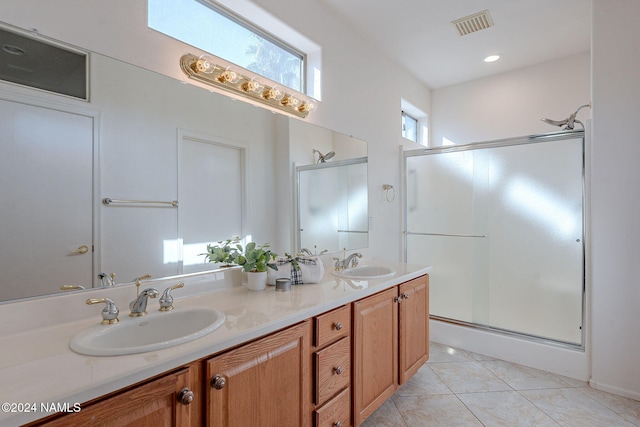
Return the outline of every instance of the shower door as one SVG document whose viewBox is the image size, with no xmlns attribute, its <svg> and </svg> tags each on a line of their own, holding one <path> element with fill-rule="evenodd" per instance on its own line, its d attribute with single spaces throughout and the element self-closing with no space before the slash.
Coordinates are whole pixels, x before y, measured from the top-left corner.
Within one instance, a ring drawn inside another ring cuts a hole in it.
<svg viewBox="0 0 640 427">
<path fill-rule="evenodd" d="M 583 346 L 584 251 L 583 246 L 583 132 L 566 133 L 463 146 L 405 152 L 406 179 L 405 232 L 405 255 L 407 262 L 433 264 L 430 306 L 431 317 L 551 340 L 576 346 Z"/>
</svg>

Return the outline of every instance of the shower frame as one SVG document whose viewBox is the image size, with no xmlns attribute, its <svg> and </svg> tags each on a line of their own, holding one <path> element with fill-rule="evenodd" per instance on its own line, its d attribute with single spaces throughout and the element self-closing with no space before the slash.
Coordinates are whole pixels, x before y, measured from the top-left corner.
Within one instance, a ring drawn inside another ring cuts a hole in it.
<svg viewBox="0 0 640 427">
<path fill-rule="evenodd" d="M 582 165 L 582 221 L 581 242 L 582 246 L 581 309 L 581 317 L 580 343 L 576 343 L 545 337 L 508 329 L 430 314 L 429 318 L 447 324 L 460 326 L 481 331 L 519 338 L 536 343 L 585 352 L 587 329 L 587 301 L 586 286 L 587 282 L 586 259 L 588 247 L 586 243 L 588 214 L 586 194 L 587 194 L 586 165 L 587 148 L 585 130 L 568 130 L 557 132 L 502 139 L 483 142 L 409 150 L 402 150 L 401 171 L 403 178 L 403 187 L 402 192 L 404 201 L 402 209 L 402 258 L 405 263 L 408 258 L 407 239 L 408 235 L 418 235 L 425 234 L 436 235 L 436 233 L 415 233 L 408 230 L 408 180 L 407 159 L 413 157 L 446 153 L 505 147 L 546 142 L 560 141 L 581 138 L 582 157 L 581 161 Z M 487 237 L 467 235 L 466 237 Z"/>
</svg>

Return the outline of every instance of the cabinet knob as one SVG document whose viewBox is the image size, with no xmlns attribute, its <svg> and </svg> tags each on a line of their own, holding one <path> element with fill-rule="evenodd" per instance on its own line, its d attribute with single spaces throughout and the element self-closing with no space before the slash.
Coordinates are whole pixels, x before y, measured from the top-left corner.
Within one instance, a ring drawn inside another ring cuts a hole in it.
<svg viewBox="0 0 640 427">
<path fill-rule="evenodd" d="M 188 387 L 184 387 L 178 394 L 177 398 L 178 402 L 183 403 L 181 404 L 187 405 L 191 404 L 194 399 L 194 393 Z"/>
<path fill-rule="evenodd" d="M 210 383 L 211 387 L 217 390 L 219 390 L 225 387 L 226 383 L 226 379 L 221 375 L 217 374 L 211 379 Z"/>
<path fill-rule="evenodd" d="M 337 421 L 333 423 L 333 426 L 336 427 L 342 427 L 342 423 L 341 421 Z"/>
<path fill-rule="evenodd" d="M 402 297 L 394 296 L 393 301 L 396 303 L 400 303 L 402 301 Z"/>
<path fill-rule="evenodd" d="M 405 291 L 405 293 L 402 293 L 401 296 L 403 299 L 409 299 L 409 293 L 408 295 Z"/>
<path fill-rule="evenodd" d="M 334 324 L 334 329 L 339 330 L 341 330 L 343 326 L 341 322 L 337 322 L 335 323 Z"/>
<path fill-rule="evenodd" d="M 334 368 L 334 371 L 336 375 L 338 375 L 342 374 L 343 370 L 344 369 L 340 366 L 338 366 Z"/>
</svg>

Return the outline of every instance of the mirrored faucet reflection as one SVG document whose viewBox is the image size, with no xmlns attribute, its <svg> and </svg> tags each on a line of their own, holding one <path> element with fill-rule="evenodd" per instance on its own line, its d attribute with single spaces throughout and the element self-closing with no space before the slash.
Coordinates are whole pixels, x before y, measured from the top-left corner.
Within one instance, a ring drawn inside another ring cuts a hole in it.
<svg viewBox="0 0 640 427">
<path fill-rule="evenodd" d="M 332 258 L 336 261 L 334 265 L 336 271 L 340 271 L 348 268 L 352 268 L 357 267 L 358 263 L 358 258 L 362 257 L 362 253 L 353 253 L 347 257 L 342 260 L 336 257 Z"/>
<path fill-rule="evenodd" d="M 103 287 L 113 287 L 115 284 L 115 274 L 113 273 L 107 274 L 103 272 L 102 272 L 97 275 L 97 276 L 101 281 L 102 288 Z"/>
</svg>

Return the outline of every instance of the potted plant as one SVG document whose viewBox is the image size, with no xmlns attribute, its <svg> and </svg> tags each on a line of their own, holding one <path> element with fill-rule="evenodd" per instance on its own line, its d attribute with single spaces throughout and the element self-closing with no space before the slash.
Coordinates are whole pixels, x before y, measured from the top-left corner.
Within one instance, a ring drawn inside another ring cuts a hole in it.
<svg viewBox="0 0 640 427">
<path fill-rule="evenodd" d="M 229 259 L 234 263 L 242 266 L 244 271 L 247 272 L 248 288 L 253 291 L 260 291 L 266 289 L 267 273 L 267 269 L 270 268 L 277 270 L 277 265 L 274 261 L 277 255 L 269 250 L 269 243 L 259 246 L 254 242 L 250 242 L 243 248 L 241 244 L 236 244 L 236 246 L 231 252 Z"/>
<path fill-rule="evenodd" d="M 235 249 L 230 244 L 238 244 L 240 240 L 238 235 L 224 241 L 219 241 L 215 244 L 207 244 L 207 252 L 199 255 L 205 255 L 205 261 L 221 264 L 221 267 L 230 267 L 233 262 L 232 253 Z"/>
</svg>

